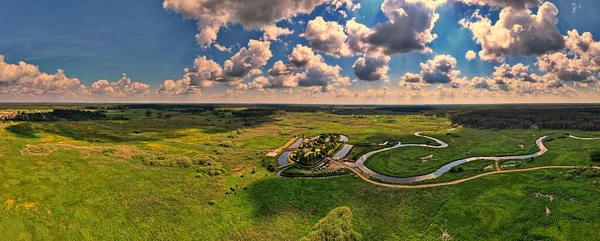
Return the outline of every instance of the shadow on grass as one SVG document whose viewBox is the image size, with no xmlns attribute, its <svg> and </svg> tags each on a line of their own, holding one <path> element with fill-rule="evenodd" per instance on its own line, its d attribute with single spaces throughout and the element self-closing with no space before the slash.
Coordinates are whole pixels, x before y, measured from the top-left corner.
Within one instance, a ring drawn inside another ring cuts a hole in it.
<svg viewBox="0 0 600 241">
<path fill-rule="evenodd" d="M 6 128 L 7 131 L 19 137 L 28 138 L 39 138 L 35 135 L 37 132 L 32 126 L 30 123 L 20 123 L 22 124 L 12 125 Z"/>
</svg>

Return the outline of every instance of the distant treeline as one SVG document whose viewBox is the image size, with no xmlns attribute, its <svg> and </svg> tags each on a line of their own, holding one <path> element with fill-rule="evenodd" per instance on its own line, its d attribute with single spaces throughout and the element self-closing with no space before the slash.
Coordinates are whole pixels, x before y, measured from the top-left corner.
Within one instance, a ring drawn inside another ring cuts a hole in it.
<svg viewBox="0 0 600 241">
<path fill-rule="evenodd" d="M 564 129 L 588 131 L 600 131 L 600 108 L 586 107 L 581 108 L 506 108 L 480 109 L 468 110 L 451 113 L 450 118 L 453 123 L 467 127 L 476 128 L 494 129 L 521 128 L 525 129 L 535 127 L 542 129 Z"/>
<path fill-rule="evenodd" d="M 102 112 L 98 111 L 74 110 L 62 109 L 56 109 L 51 112 L 20 112 L 13 118 L 7 120 L 22 121 L 55 121 L 62 120 L 77 121 L 94 120 L 105 119 L 106 115 Z"/>
</svg>

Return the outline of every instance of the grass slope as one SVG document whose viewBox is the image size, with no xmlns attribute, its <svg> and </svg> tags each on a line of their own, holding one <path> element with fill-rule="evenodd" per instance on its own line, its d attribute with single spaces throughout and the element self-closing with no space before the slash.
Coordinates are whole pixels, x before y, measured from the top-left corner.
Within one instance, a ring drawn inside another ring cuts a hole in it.
<svg viewBox="0 0 600 241">
<path fill-rule="evenodd" d="M 412 137 L 414 130 L 442 131 L 450 127 L 446 119 L 414 115 L 394 115 L 355 117 L 320 113 L 284 113 L 247 119 L 233 116 L 224 117 L 208 114 L 175 114 L 171 120 L 143 116 L 144 110 L 128 110 L 124 113 L 131 121 L 54 122 L 50 123 L 4 123 L 0 129 L 0 204 L 0 238 L 8 240 L 266 240 L 297 240 L 309 234 L 315 223 L 335 207 L 348 206 L 353 212 L 353 227 L 368 240 L 437 240 L 445 231 L 457 240 L 537 240 L 542 239 L 589 240 L 600 227 L 596 221 L 600 214 L 599 188 L 589 179 L 576 178 L 566 181 L 559 178 L 544 182 L 544 174 L 559 176 L 562 171 L 542 171 L 492 176 L 450 187 L 415 190 L 395 190 L 374 186 L 354 177 L 308 180 L 278 178 L 261 164 L 266 153 L 279 147 L 294 135 L 313 135 L 332 132 L 348 134 L 351 143 L 375 143 Z M 139 154 L 196 156 L 209 154 L 217 157 L 217 167 L 226 170 L 222 175 L 212 176 L 203 172 L 203 167 L 150 167 L 133 157 Z M 485 153 L 492 150 L 491 145 L 478 148 L 474 141 L 461 149 L 472 148 L 474 152 Z M 484 137 L 474 129 L 472 133 L 460 132 L 456 142 L 470 135 Z M 536 197 L 537 193 L 554 195 L 555 199 Z M 452 145 L 451 137 L 441 136 L 447 141 Z M 528 138 L 524 144 L 534 144 Z M 545 207 L 552 211 L 546 216 Z M 519 143 L 512 140 L 511 146 Z"/>
</svg>

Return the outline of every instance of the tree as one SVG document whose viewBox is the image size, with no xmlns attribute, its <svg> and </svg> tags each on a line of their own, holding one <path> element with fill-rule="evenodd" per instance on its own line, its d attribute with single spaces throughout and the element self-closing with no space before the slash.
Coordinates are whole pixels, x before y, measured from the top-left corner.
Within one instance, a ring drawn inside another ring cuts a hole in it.
<svg viewBox="0 0 600 241">
<path fill-rule="evenodd" d="M 145 112 L 145 114 L 147 117 L 151 117 L 152 115 L 152 111 L 147 110 L 149 111 Z"/>
<path fill-rule="evenodd" d="M 594 151 L 592 152 L 591 152 L 589 156 L 591 161 L 596 162 L 600 162 L 600 151 Z"/>
<path fill-rule="evenodd" d="M 313 227 L 313 231 L 305 238 L 302 240 L 309 241 L 351 241 L 362 240 L 362 235 L 352 229 L 351 224 L 352 214 L 350 208 L 344 206 L 333 209 L 329 212 L 327 216 L 322 219 Z"/>
</svg>

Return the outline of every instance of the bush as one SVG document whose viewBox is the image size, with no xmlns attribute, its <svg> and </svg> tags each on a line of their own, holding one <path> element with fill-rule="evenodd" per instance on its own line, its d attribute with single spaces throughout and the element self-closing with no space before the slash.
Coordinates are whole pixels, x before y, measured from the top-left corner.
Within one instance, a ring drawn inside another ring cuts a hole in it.
<svg viewBox="0 0 600 241">
<path fill-rule="evenodd" d="M 350 208 L 346 207 L 339 207 L 330 211 L 328 215 L 322 219 L 313 227 L 313 231 L 306 238 L 302 239 L 306 241 L 337 240 L 354 241 L 358 240 L 362 240 L 362 235 L 352 229 L 351 221 L 352 215 Z"/>
<path fill-rule="evenodd" d="M 224 147 L 230 148 L 235 146 L 234 145 L 231 141 L 221 141 L 223 142 L 219 143 L 219 146 Z"/>
<path fill-rule="evenodd" d="M 462 172 L 464 171 L 464 167 L 460 166 L 455 166 L 457 167 L 452 167 L 450 170 L 451 173 L 455 173 Z"/>
<path fill-rule="evenodd" d="M 204 174 L 212 177 L 219 176 L 225 173 L 225 170 L 221 169 L 223 168 L 215 167 L 201 167 L 196 171 L 200 174 Z"/>
<path fill-rule="evenodd" d="M 599 169 L 589 168 L 577 168 L 579 169 L 574 169 L 566 173 L 565 175 L 569 175 L 572 177 L 571 178 L 580 176 L 586 178 L 591 178 L 600 177 L 600 171 Z"/>
<path fill-rule="evenodd" d="M 215 158 L 213 158 L 209 155 L 204 156 L 198 156 L 193 159 L 186 156 L 178 155 L 160 155 L 146 154 L 144 155 L 140 155 L 135 157 L 135 159 L 140 160 L 144 165 L 158 167 L 175 167 L 190 168 L 197 165 L 206 166 L 216 166 Z"/>
<path fill-rule="evenodd" d="M 563 179 L 568 180 L 572 179 L 573 177 L 573 175 L 566 173 L 568 174 L 564 174 L 563 177 Z"/>
<path fill-rule="evenodd" d="M 114 148 L 105 148 L 101 150 L 101 153 L 105 155 L 109 155 L 110 157 L 110 155 L 115 153 L 118 151 Z"/>
<path fill-rule="evenodd" d="M 265 168 L 270 172 L 275 172 L 277 168 L 277 164 L 276 164 L 274 159 L 270 158 L 262 158 L 261 163 L 261 165 Z"/>
<path fill-rule="evenodd" d="M 216 166 L 218 158 L 216 156 L 207 154 L 202 154 L 194 157 L 194 162 L 196 165 L 205 166 Z"/>
<path fill-rule="evenodd" d="M 594 151 L 589 154 L 589 156 L 591 161 L 596 162 L 600 162 L 600 151 Z"/>
<path fill-rule="evenodd" d="M 553 178 L 555 177 L 549 174 L 545 174 L 543 178 L 543 180 L 548 181 L 555 179 Z"/>
</svg>

